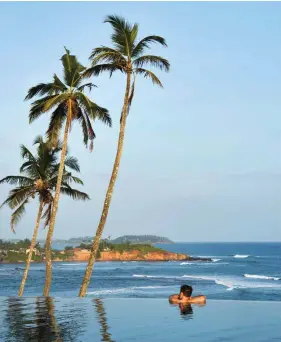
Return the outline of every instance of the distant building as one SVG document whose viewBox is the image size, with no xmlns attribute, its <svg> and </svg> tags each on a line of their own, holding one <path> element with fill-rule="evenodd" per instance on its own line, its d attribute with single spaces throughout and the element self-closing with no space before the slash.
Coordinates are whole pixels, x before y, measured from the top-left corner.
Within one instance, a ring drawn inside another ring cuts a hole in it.
<svg viewBox="0 0 281 342">
<path fill-rule="evenodd" d="M 35 248 L 34 247 L 33 252 L 36 256 L 40 256 L 40 252 Z M 27 255 L 30 251 L 30 249 L 26 249 L 25 253 L 26 252 Z"/>
</svg>

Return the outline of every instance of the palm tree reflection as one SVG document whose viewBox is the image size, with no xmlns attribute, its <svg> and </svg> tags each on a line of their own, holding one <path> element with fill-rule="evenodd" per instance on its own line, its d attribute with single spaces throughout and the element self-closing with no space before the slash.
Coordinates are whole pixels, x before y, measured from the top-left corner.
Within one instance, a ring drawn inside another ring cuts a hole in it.
<svg viewBox="0 0 281 342">
<path fill-rule="evenodd" d="M 94 299 L 93 302 L 96 309 L 97 314 L 97 318 L 100 325 L 100 329 L 101 337 L 102 337 L 101 341 L 112 342 L 114 342 L 114 340 L 112 340 L 111 335 L 109 332 L 109 327 L 107 323 L 107 321 L 106 312 L 103 303 L 104 302 L 100 299 Z"/>
<path fill-rule="evenodd" d="M 78 337 L 83 331 L 83 324 L 82 317 L 84 316 L 83 312 L 77 312 L 77 309 L 73 310 L 73 306 L 69 312 L 65 306 L 59 315 L 60 320 L 58 323 L 55 314 L 55 306 L 53 298 L 49 297 L 38 297 L 35 302 L 25 298 L 11 297 L 7 299 L 7 306 L 8 306 L 5 320 L 6 332 L 4 341 L 11 342 L 43 341 L 49 342 L 54 341 L 58 342 L 69 341 L 76 341 Z M 81 311 L 81 307 L 78 308 Z"/>
</svg>

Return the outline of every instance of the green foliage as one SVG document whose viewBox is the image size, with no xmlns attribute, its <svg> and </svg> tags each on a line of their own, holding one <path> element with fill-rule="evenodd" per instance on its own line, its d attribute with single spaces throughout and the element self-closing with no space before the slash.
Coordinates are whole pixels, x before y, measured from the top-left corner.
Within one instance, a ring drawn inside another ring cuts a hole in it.
<svg viewBox="0 0 281 342">
<path fill-rule="evenodd" d="M 122 253 L 128 251 L 137 250 L 145 254 L 146 253 L 156 251 L 163 251 L 162 249 L 158 248 L 155 247 L 150 244 L 132 244 L 128 242 L 118 244 L 112 243 L 107 240 L 101 240 L 99 246 L 99 248 L 97 256 L 98 257 L 100 256 L 100 252 L 106 250 L 112 251 L 116 251 Z M 83 243 L 78 246 L 78 248 L 90 250 L 91 248 L 91 244 L 85 244 Z"/>
<path fill-rule="evenodd" d="M 137 75 L 140 75 L 151 80 L 153 84 L 163 87 L 161 82 L 157 76 L 150 70 L 147 67 L 157 68 L 164 71 L 168 72 L 170 68 L 170 65 L 168 60 L 160 56 L 150 55 L 144 55 L 145 51 L 146 50 L 150 49 L 151 44 L 159 44 L 165 47 L 167 46 L 166 42 L 164 38 L 156 35 L 150 35 L 138 41 L 138 24 L 131 24 L 122 17 L 112 15 L 106 17 L 105 22 L 110 24 L 112 26 L 113 32 L 111 36 L 113 47 L 101 46 L 92 50 L 90 57 L 92 63 L 91 67 L 84 71 L 84 77 L 97 76 L 104 72 L 109 72 L 110 78 L 114 72 L 117 71 L 127 74 L 129 73 L 133 75 L 133 82 L 131 86 L 129 98 L 129 107 L 131 104 L 133 99 L 135 87 L 135 80 Z"/>
<path fill-rule="evenodd" d="M 126 235 L 117 238 L 111 241 L 111 242 L 115 244 L 125 243 L 129 242 L 128 243 L 138 244 L 141 243 L 150 244 L 172 243 L 174 242 L 165 237 L 153 235 Z"/>
<path fill-rule="evenodd" d="M 49 224 L 51 214 L 53 199 L 53 194 L 55 190 L 59 171 L 58 155 L 61 150 L 60 146 L 54 149 L 38 135 L 33 143 L 37 146 L 35 155 L 25 146 L 21 144 L 21 156 L 23 159 L 23 163 L 20 168 L 20 176 L 8 176 L 0 180 L 0 184 L 5 183 L 16 185 L 10 192 L 8 197 L 4 202 L 1 207 L 6 204 L 12 209 L 15 209 L 11 216 L 11 227 L 13 231 L 16 225 L 24 215 L 26 206 L 33 198 L 38 197 L 39 201 L 42 200 L 45 207 L 45 211 L 42 216 L 45 220 L 45 227 Z M 82 180 L 74 176 L 68 170 L 80 171 L 78 160 L 72 156 L 67 156 L 62 181 L 61 193 L 73 198 L 73 199 L 88 200 L 89 196 L 85 193 L 71 187 L 70 184 L 73 183 L 83 184 Z"/>
<path fill-rule="evenodd" d="M 21 248 L 28 249 L 31 243 L 32 242 L 28 239 L 20 240 L 16 242 L 9 241 L 5 241 L 1 239 L 0 240 L 0 249 L 4 250 L 8 250 L 12 249 L 14 250 L 18 250 Z M 37 249 L 37 244 L 36 247 Z"/>
<path fill-rule="evenodd" d="M 54 73 L 53 80 L 49 83 L 41 83 L 29 89 L 28 93 L 25 99 L 27 100 L 38 97 L 31 105 L 29 118 L 30 123 L 37 119 L 43 114 L 51 112 L 51 117 L 47 131 L 48 141 L 53 147 L 57 147 L 62 128 L 67 119 L 71 122 L 75 120 L 81 125 L 83 136 L 83 140 L 86 146 L 91 142 L 90 149 L 92 148 L 93 139 L 95 138 L 95 134 L 91 122 L 98 119 L 111 127 L 111 119 L 107 109 L 101 107 L 91 100 L 84 92 L 85 88 L 90 90 L 95 86 L 91 83 L 81 84 L 83 72 L 85 71 L 85 67 L 80 64 L 75 55 L 71 55 L 69 50 L 65 49 L 65 53 L 61 58 L 63 69 L 63 81 Z"/>
<path fill-rule="evenodd" d="M 155 247 L 149 244 L 136 244 L 124 243 L 122 244 L 113 244 L 113 250 L 117 251 L 121 253 L 125 252 L 126 251 L 130 251 L 135 250 L 139 251 L 144 254 L 149 253 L 147 252 L 163 251 L 162 249 L 158 248 Z"/>
</svg>

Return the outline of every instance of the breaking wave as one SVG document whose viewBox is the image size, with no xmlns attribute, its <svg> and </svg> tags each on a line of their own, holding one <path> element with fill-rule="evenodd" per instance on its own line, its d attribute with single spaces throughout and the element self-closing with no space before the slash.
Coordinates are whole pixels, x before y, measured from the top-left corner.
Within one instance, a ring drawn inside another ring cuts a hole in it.
<svg viewBox="0 0 281 342">
<path fill-rule="evenodd" d="M 232 257 L 237 258 L 247 258 L 250 256 L 248 255 L 241 255 L 237 254 Z"/>
<path fill-rule="evenodd" d="M 260 275 L 258 275 L 244 274 L 244 277 L 247 278 L 256 279 L 269 280 L 273 280 L 277 281 L 281 279 L 277 277 L 268 276 Z"/>
<path fill-rule="evenodd" d="M 119 294 L 136 292 L 138 290 L 151 290 L 156 289 L 167 288 L 167 286 L 140 286 L 136 287 L 121 288 L 113 289 L 99 290 L 87 292 L 88 295 L 93 295 L 97 296 L 102 295 L 106 295 Z"/>
</svg>

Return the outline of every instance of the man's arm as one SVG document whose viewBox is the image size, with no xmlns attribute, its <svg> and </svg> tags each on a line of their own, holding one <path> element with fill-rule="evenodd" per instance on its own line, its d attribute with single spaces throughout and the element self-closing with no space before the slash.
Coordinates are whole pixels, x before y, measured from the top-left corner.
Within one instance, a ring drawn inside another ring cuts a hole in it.
<svg viewBox="0 0 281 342">
<path fill-rule="evenodd" d="M 202 295 L 193 297 L 190 299 L 190 303 L 199 304 L 205 304 L 206 302 L 206 296 Z"/>
<path fill-rule="evenodd" d="M 179 297 L 179 295 L 178 294 L 174 294 L 169 297 L 169 302 L 173 304 L 176 304 L 180 302 Z"/>
</svg>

